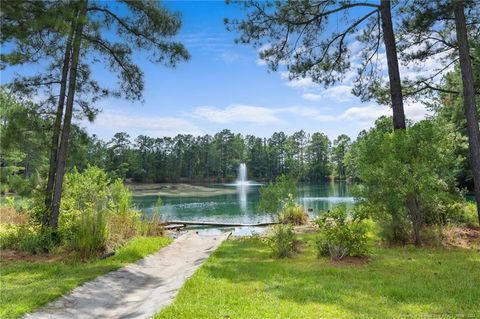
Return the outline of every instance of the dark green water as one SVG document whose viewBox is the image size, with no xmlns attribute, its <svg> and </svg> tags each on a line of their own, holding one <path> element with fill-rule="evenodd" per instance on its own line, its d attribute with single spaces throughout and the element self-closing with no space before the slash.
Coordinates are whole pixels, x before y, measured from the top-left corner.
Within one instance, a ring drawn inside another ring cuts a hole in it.
<svg viewBox="0 0 480 319">
<path fill-rule="evenodd" d="M 237 193 L 217 196 L 201 197 L 190 196 L 192 197 L 161 197 L 162 205 L 160 208 L 160 217 L 164 220 L 214 221 L 222 222 L 243 223 L 254 223 L 272 221 L 272 216 L 259 212 L 256 208 L 259 198 L 259 190 L 261 186 L 231 186 L 217 185 L 213 187 L 220 188 L 229 187 L 235 189 Z M 308 214 L 312 217 L 316 216 L 322 211 L 327 210 L 338 204 L 345 203 L 348 205 L 353 205 L 353 197 L 351 197 L 350 184 L 343 182 L 335 182 L 337 183 L 310 184 L 300 185 L 298 192 L 298 201 L 308 210 Z M 142 196 L 140 197 L 134 197 L 134 204 L 143 212 L 148 215 L 157 210 L 156 205 L 158 200 L 158 196 Z"/>
</svg>

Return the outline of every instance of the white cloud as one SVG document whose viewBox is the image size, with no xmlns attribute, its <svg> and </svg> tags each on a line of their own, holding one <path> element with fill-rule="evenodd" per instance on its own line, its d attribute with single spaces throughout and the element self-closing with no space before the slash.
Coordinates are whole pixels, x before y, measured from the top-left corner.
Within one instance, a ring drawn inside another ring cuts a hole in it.
<svg viewBox="0 0 480 319">
<path fill-rule="evenodd" d="M 264 60 L 259 58 L 256 60 L 256 64 L 259 66 L 263 66 L 267 65 L 267 62 Z"/>
<path fill-rule="evenodd" d="M 374 105 L 370 105 L 358 107 L 352 107 L 346 110 L 336 118 L 340 120 L 368 121 L 374 121 L 379 117 L 385 115 L 389 115 L 389 110 L 387 107 Z"/>
<path fill-rule="evenodd" d="M 302 94 L 302 98 L 306 100 L 313 101 L 317 101 L 321 99 L 322 97 L 323 96 L 319 94 L 309 93 L 304 93 L 306 94 Z"/>
<path fill-rule="evenodd" d="M 386 106 L 381 106 L 373 104 L 369 104 L 371 105 L 356 107 L 352 107 L 344 111 L 343 113 L 336 117 L 338 121 L 339 120 L 343 120 L 364 121 L 372 122 L 381 116 L 388 116 L 392 115 L 392 111 L 390 107 Z M 425 107 L 425 105 L 420 102 L 414 102 L 416 103 L 405 104 L 404 108 L 406 117 L 414 121 L 418 121 L 424 119 L 428 115 L 428 111 Z"/>
<path fill-rule="evenodd" d="M 294 79 L 290 80 L 287 82 L 286 83 L 287 86 L 294 88 L 311 88 L 316 87 L 319 85 L 315 83 L 314 83 L 312 79 L 308 77 L 304 77 L 306 78 Z"/>
<path fill-rule="evenodd" d="M 351 92 L 352 90 L 352 86 L 348 85 L 337 85 L 332 87 L 331 87 L 323 91 L 322 92 L 322 96 L 326 97 L 332 100 L 340 102 L 344 102 L 352 100 L 354 97 Z"/>
<path fill-rule="evenodd" d="M 337 85 L 323 90 L 318 93 L 306 93 L 302 94 L 302 98 L 309 101 L 318 101 L 324 99 L 328 99 L 332 101 L 341 102 L 345 102 L 353 100 L 355 98 L 351 92 L 352 90 L 352 86 L 346 85 Z"/>
<path fill-rule="evenodd" d="M 199 128 L 189 121 L 181 118 L 173 117 L 140 116 L 112 110 L 106 110 L 99 114 L 95 120 L 94 124 L 83 122 L 86 126 L 92 126 L 94 130 L 103 129 L 111 130 L 116 132 L 125 131 L 133 136 L 141 134 L 147 135 L 153 137 L 174 136 L 178 134 L 186 134 L 199 135 L 203 133 Z"/>
<path fill-rule="evenodd" d="M 411 103 L 407 103 L 404 105 L 405 113 L 406 117 L 414 121 L 418 121 L 424 119 L 425 119 L 425 117 L 429 115 L 429 113 L 424 104 L 420 102 L 415 102 Z"/>
<path fill-rule="evenodd" d="M 245 123 L 262 124 L 267 124 L 278 123 L 282 121 L 275 115 L 279 110 L 263 107 L 239 104 L 235 104 L 222 109 L 220 108 L 204 106 L 205 107 L 197 107 L 193 112 L 194 115 L 214 123 L 237 123 L 241 122 Z"/>
<path fill-rule="evenodd" d="M 293 88 L 309 88 L 318 87 L 318 84 L 314 83 L 312 79 L 309 77 L 302 78 L 296 79 L 289 79 L 289 72 L 285 71 L 286 72 L 281 72 L 280 75 L 282 79 L 286 80 L 285 85 L 286 85 Z"/>
</svg>

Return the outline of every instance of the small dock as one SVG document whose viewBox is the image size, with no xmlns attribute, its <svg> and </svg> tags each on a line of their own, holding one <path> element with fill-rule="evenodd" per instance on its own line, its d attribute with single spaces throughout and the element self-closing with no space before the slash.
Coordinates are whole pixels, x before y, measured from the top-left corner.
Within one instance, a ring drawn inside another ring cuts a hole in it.
<svg viewBox="0 0 480 319">
<path fill-rule="evenodd" d="M 250 223 L 231 223 L 223 222 L 201 221 L 194 221 L 174 220 L 169 221 L 164 221 L 163 224 L 165 229 L 170 230 L 178 230 L 186 227 L 187 226 L 201 226 L 224 227 L 264 227 L 272 225 L 278 224 L 278 222 L 274 222 L 254 223 L 256 224 Z"/>
</svg>

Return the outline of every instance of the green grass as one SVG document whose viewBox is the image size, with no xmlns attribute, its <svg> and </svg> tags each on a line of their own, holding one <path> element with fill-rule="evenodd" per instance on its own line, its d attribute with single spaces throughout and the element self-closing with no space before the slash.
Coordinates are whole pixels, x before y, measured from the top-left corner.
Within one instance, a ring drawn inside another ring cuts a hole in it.
<svg viewBox="0 0 480 319">
<path fill-rule="evenodd" d="M 3 262 L 0 266 L 0 318 L 15 318 L 33 310 L 70 291 L 77 286 L 96 277 L 126 265 L 154 252 L 170 243 L 171 239 L 163 237 L 137 237 L 119 250 L 115 256 L 106 259 L 87 262 L 71 261 L 67 262 L 55 261 L 33 262 L 19 261 Z"/>
<path fill-rule="evenodd" d="M 328 258 L 317 258 L 314 248 L 314 236 L 306 235 L 301 238 L 306 242 L 304 251 L 292 259 L 273 260 L 268 249 L 259 239 L 233 240 L 224 243 L 183 287 L 173 304 L 155 316 L 157 318 L 355 318 L 480 318 L 480 254 L 475 250 L 416 249 L 412 247 L 400 248 L 373 248 L 371 261 L 365 265 L 333 265 Z"/>
</svg>

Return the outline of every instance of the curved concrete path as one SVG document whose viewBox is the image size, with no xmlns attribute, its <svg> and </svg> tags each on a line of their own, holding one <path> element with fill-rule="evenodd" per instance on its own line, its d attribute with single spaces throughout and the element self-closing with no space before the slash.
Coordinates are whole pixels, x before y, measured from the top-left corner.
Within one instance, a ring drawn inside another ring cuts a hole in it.
<svg viewBox="0 0 480 319">
<path fill-rule="evenodd" d="M 227 239 L 230 233 L 226 233 L 215 236 L 199 235 L 191 231 L 177 238 L 172 244 L 141 260 L 118 270 L 99 277 L 74 289 L 71 293 L 49 304 L 37 312 L 24 316 L 29 319 L 66 319 L 77 318 L 81 319 L 100 318 L 150 318 L 162 308 L 170 304 L 183 284 L 222 242 Z"/>
</svg>

